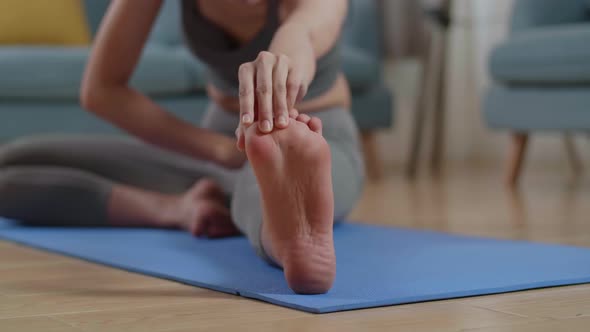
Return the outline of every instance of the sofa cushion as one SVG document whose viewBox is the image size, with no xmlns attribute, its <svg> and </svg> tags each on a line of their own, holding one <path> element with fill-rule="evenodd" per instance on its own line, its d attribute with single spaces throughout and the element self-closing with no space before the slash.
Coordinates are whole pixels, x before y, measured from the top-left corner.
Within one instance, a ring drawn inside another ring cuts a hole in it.
<svg viewBox="0 0 590 332">
<path fill-rule="evenodd" d="M 518 33 L 496 48 L 491 56 L 490 69 L 493 78 L 501 82 L 519 84 L 590 84 L 590 23 L 541 27 Z"/>
<path fill-rule="evenodd" d="M 72 48 L 50 47 L 1 47 L 0 52 L 0 98 L 26 99 L 77 99 L 82 75 L 89 52 L 87 47 Z M 160 96 L 165 95 L 177 95 L 186 94 L 204 88 L 204 74 L 203 67 L 182 47 L 159 47 L 151 45 L 146 48 L 132 79 L 132 86 L 147 94 Z"/>
<path fill-rule="evenodd" d="M 588 106 L 590 102 L 590 86 L 577 86 L 564 88 L 544 87 L 521 87 L 517 89 L 500 85 L 494 85 L 488 92 L 483 104 L 483 113 L 487 126 L 496 129 L 507 129 L 511 131 L 529 132 L 550 131 L 574 131 L 586 132 L 590 131 L 590 114 Z"/>
<path fill-rule="evenodd" d="M 0 5 L 0 45 L 66 45 L 75 46 L 88 45 L 90 41 L 90 33 L 81 3 L 77 0 L 67 0 L 35 2 L 12 0 L 1 0 Z"/>
<path fill-rule="evenodd" d="M 153 42 L 158 44 L 171 45 L 178 45 L 183 43 L 180 20 L 180 6 L 178 0 L 167 1 L 163 1 L 159 14 L 153 27 L 149 38 L 149 42 Z M 110 2 L 103 0 L 85 0 L 84 5 L 86 16 L 93 36 L 95 35 L 99 27 L 101 21 L 108 8 Z"/>
<path fill-rule="evenodd" d="M 367 51 L 360 48 L 348 45 L 343 45 L 341 52 L 343 70 L 353 91 L 363 90 L 374 84 L 380 79 L 380 69 L 381 69 L 379 60 L 377 59 Z"/>
<path fill-rule="evenodd" d="M 175 0 L 173 1 L 164 1 L 162 5 L 156 21 L 149 38 L 150 41 L 167 45 L 179 45 L 183 43 L 183 33 L 181 29 L 181 21 L 180 0 Z"/>
</svg>

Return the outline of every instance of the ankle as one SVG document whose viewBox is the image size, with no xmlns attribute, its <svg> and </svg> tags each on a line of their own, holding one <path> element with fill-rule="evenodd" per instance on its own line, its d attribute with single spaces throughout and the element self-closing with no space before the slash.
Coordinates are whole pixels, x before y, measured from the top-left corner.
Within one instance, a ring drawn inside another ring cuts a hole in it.
<svg viewBox="0 0 590 332">
<path fill-rule="evenodd" d="M 188 212 L 186 208 L 186 204 L 183 204 L 183 196 L 167 195 L 163 195 L 153 202 L 158 212 L 154 215 L 154 219 L 159 227 L 172 228 L 181 228 L 185 219 L 186 219 Z"/>
<path fill-rule="evenodd" d="M 128 187 L 124 186 L 115 186 L 110 194 L 107 210 L 109 221 L 113 226 L 128 227 L 176 227 L 178 223 L 179 205 L 179 197 L 171 195 L 165 195 Z"/>
</svg>

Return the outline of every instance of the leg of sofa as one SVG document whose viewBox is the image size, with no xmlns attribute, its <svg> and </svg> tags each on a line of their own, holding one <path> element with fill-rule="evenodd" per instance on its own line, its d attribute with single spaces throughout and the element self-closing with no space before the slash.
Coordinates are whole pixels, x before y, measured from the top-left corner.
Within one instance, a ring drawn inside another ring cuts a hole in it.
<svg viewBox="0 0 590 332">
<path fill-rule="evenodd" d="M 512 188 L 516 187 L 520 175 L 528 141 L 528 134 L 524 133 L 513 133 L 511 139 L 510 155 L 508 162 L 508 171 L 506 181 L 508 186 Z"/>
<path fill-rule="evenodd" d="M 446 68 L 447 54 L 447 39 L 448 37 L 446 28 L 439 28 L 438 35 L 438 54 L 436 78 L 435 105 L 433 117 L 433 126 L 432 145 L 430 165 L 431 171 L 434 175 L 440 175 L 442 168 L 442 160 L 444 153 L 445 124 L 446 108 L 446 102 L 447 72 Z"/>
<path fill-rule="evenodd" d="M 375 132 L 371 131 L 365 131 L 361 133 L 363 149 L 365 163 L 367 176 L 370 181 L 375 181 L 380 179 L 382 175 L 381 162 L 378 153 L 376 138 Z"/>
</svg>

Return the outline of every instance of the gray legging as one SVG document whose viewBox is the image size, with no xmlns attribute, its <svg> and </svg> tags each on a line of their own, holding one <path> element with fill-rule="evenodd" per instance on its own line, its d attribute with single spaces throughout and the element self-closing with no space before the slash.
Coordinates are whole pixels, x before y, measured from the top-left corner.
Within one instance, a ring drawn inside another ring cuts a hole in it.
<svg viewBox="0 0 590 332">
<path fill-rule="evenodd" d="M 233 171 L 227 170 L 213 164 L 161 149 L 124 136 L 101 136 L 79 135 L 57 136 L 52 135 L 21 139 L 0 147 L 0 215 L 37 225 L 100 226 L 108 225 L 107 208 L 112 186 L 118 183 L 163 193 L 183 193 L 202 177 L 213 178 L 231 197 L 231 216 L 237 227 L 244 233 L 261 256 L 266 257 L 261 249 L 259 234 L 262 218 L 259 189 L 252 169 L 248 162 L 241 170 Z M 313 113 L 323 121 L 323 133 L 331 148 L 332 160 L 332 172 L 336 219 L 342 218 L 349 212 L 360 195 L 364 172 L 356 126 L 349 112 L 341 108 L 332 108 Z M 237 114 L 228 112 L 212 103 L 203 121 L 204 127 L 232 137 L 239 121 Z"/>
</svg>

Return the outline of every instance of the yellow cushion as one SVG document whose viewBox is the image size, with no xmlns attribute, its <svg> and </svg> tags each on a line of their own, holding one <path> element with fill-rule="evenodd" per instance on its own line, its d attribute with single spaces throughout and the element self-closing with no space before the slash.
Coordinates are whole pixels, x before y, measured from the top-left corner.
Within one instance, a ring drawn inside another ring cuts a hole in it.
<svg viewBox="0 0 590 332">
<path fill-rule="evenodd" d="M 0 0 L 0 44 L 17 44 L 70 45 L 86 45 L 90 43 L 90 33 L 83 6 L 80 0 Z"/>
</svg>

